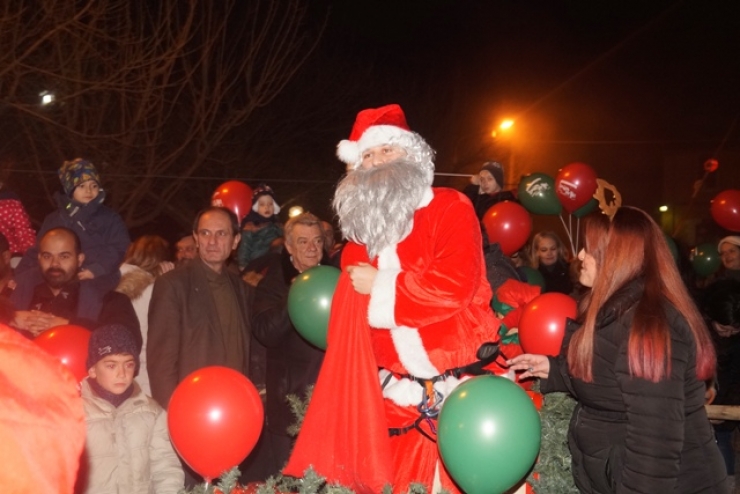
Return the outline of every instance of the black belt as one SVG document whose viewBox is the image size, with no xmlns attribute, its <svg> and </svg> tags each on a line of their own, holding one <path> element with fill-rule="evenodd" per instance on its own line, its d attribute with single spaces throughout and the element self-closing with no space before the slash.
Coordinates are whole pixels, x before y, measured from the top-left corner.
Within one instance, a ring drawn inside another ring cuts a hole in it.
<svg viewBox="0 0 740 494">
<path fill-rule="evenodd" d="M 477 361 L 466 365 L 447 370 L 441 374 L 430 378 L 422 378 L 407 374 L 397 374 L 389 373 L 381 385 L 381 389 L 385 389 L 394 375 L 402 379 L 404 378 L 412 380 L 420 384 L 427 393 L 417 407 L 420 413 L 419 417 L 411 425 L 400 428 L 389 428 L 389 437 L 402 435 L 416 428 L 423 436 L 432 441 L 437 442 L 431 435 L 420 427 L 421 423 L 426 421 L 429 425 L 432 432 L 436 434 L 436 426 L 431 422 L 436 420 L 440 409 L 435 406 L 427 406 L 428 400 L 440 404 L 444 396 L 433 388 L 433 384 L 451 377 L 459 378 L 464 375 L 481 375 L 493 373 L 483 368 L 492 363 L 500 356 L 506 359 L 505 355 L 501 352 L 498 344 L 492 343 L 483 343 L 476 353 Z M 429 393 L 434 393 L 434 396 L 429 396 Z"/>
</svg>

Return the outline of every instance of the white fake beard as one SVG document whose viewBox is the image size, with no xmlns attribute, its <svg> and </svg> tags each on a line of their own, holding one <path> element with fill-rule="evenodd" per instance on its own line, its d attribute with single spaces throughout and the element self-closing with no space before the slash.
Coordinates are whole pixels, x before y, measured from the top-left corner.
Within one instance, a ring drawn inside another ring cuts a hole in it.
<svg viewBox="0 0 740 494">
<path fill-rule="evenodd" d="M 425 190 L 430 186 L 429 173 L 418 164 L 402 158 L 377 167 L 366 169 L 359 168 L 348 173 L 340 182 L 336 190 L 333 202 L 333 206 L 339 218 L 340 227 L 344 237 L 356 243 L 365 245 L 371 259 L 375 257 L 386 247 L 397 244 L 406 237 L 412 228 L 413 216 L 421 201 Z"/>
</svg>

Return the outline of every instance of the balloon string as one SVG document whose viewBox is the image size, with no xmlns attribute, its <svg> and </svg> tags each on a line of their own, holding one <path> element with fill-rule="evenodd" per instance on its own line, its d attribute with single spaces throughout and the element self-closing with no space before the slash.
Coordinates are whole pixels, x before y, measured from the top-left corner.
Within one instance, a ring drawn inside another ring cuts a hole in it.
<svg viewBox="0 0 740 494">
<path fill-rule="evenodd" d="M 572 236 L 570 231 L 563 218 L 562 213 L 558 215 L 565 230 L 569 241 L 570 246 L 572 251 L 574 247 L 573 246 Z"/>
<path fill-rule="evenodd" d="M 572 234 L 573 230 L 572 219 L 573 217 L 571 213 L 569 213 L 569 222 L 568 220 L 569 228 L 569 238 L 572 256 L 573 258 L 576 254 L 573 236 Z"/>
<path fill-rule="evenodd" d="M 575 248 L 574 257 L 577 256 L 579 251 L 580 251 L 579 247 L 579 243 L 580 235 L 579 237 L 580 223 L 580 217 L 577 217 L 576 226 L 576 231 Z"/>
</svg>

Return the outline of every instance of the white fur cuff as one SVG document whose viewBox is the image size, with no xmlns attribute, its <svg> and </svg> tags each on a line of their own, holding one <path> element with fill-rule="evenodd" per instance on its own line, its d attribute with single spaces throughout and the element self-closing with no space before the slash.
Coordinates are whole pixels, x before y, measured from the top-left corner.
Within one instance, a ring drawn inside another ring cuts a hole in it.
<svg viewBox="0 0 740 494">
<path fill-rule="evenodd" d="M 396 278 L 401 273 L 400 269 L 379 269 L 371 290 L 370 299 L 368 310 L 368 320 L 371 327 L 388 329 L 396 327 L 395 318 Z"/>
</svg>

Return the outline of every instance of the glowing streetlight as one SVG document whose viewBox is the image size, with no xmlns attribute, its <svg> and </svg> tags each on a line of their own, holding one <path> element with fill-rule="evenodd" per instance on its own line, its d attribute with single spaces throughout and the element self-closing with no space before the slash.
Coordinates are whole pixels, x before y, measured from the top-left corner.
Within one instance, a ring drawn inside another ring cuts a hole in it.
<svg viewBox="0 0 740 494">
<path fill-rule="evenodd" d="M 55 101 L 55 94 L 48 91 L 42 91 L 39 95 L 41 101 L 41 105 L 45 106 L 51 104 Z"/>
<path fill-rule="evenodd" d="M 670 209 L 669 208 L 667 205 L 663 205 L 659 207 L 659 211 L 662 212 L 666 212 Z"/>
<path fill-rule="evenodd" d="M 495 138 L 499 136 L 499 132 L 509 132 L 514 124 L 514 120 L 509 119 L 505 119 L 500 123 L 498 127 L 494 129 L 491 133 L 492 137 Z"/>
<path fill-rule="evenodd" d="M 304 211 L 302 207 L 300 206 L 294 206 L 290 208 L 288 212 L 288 216 L 291 218 L 295 217 L 303 213 Z"/>
</svg>

